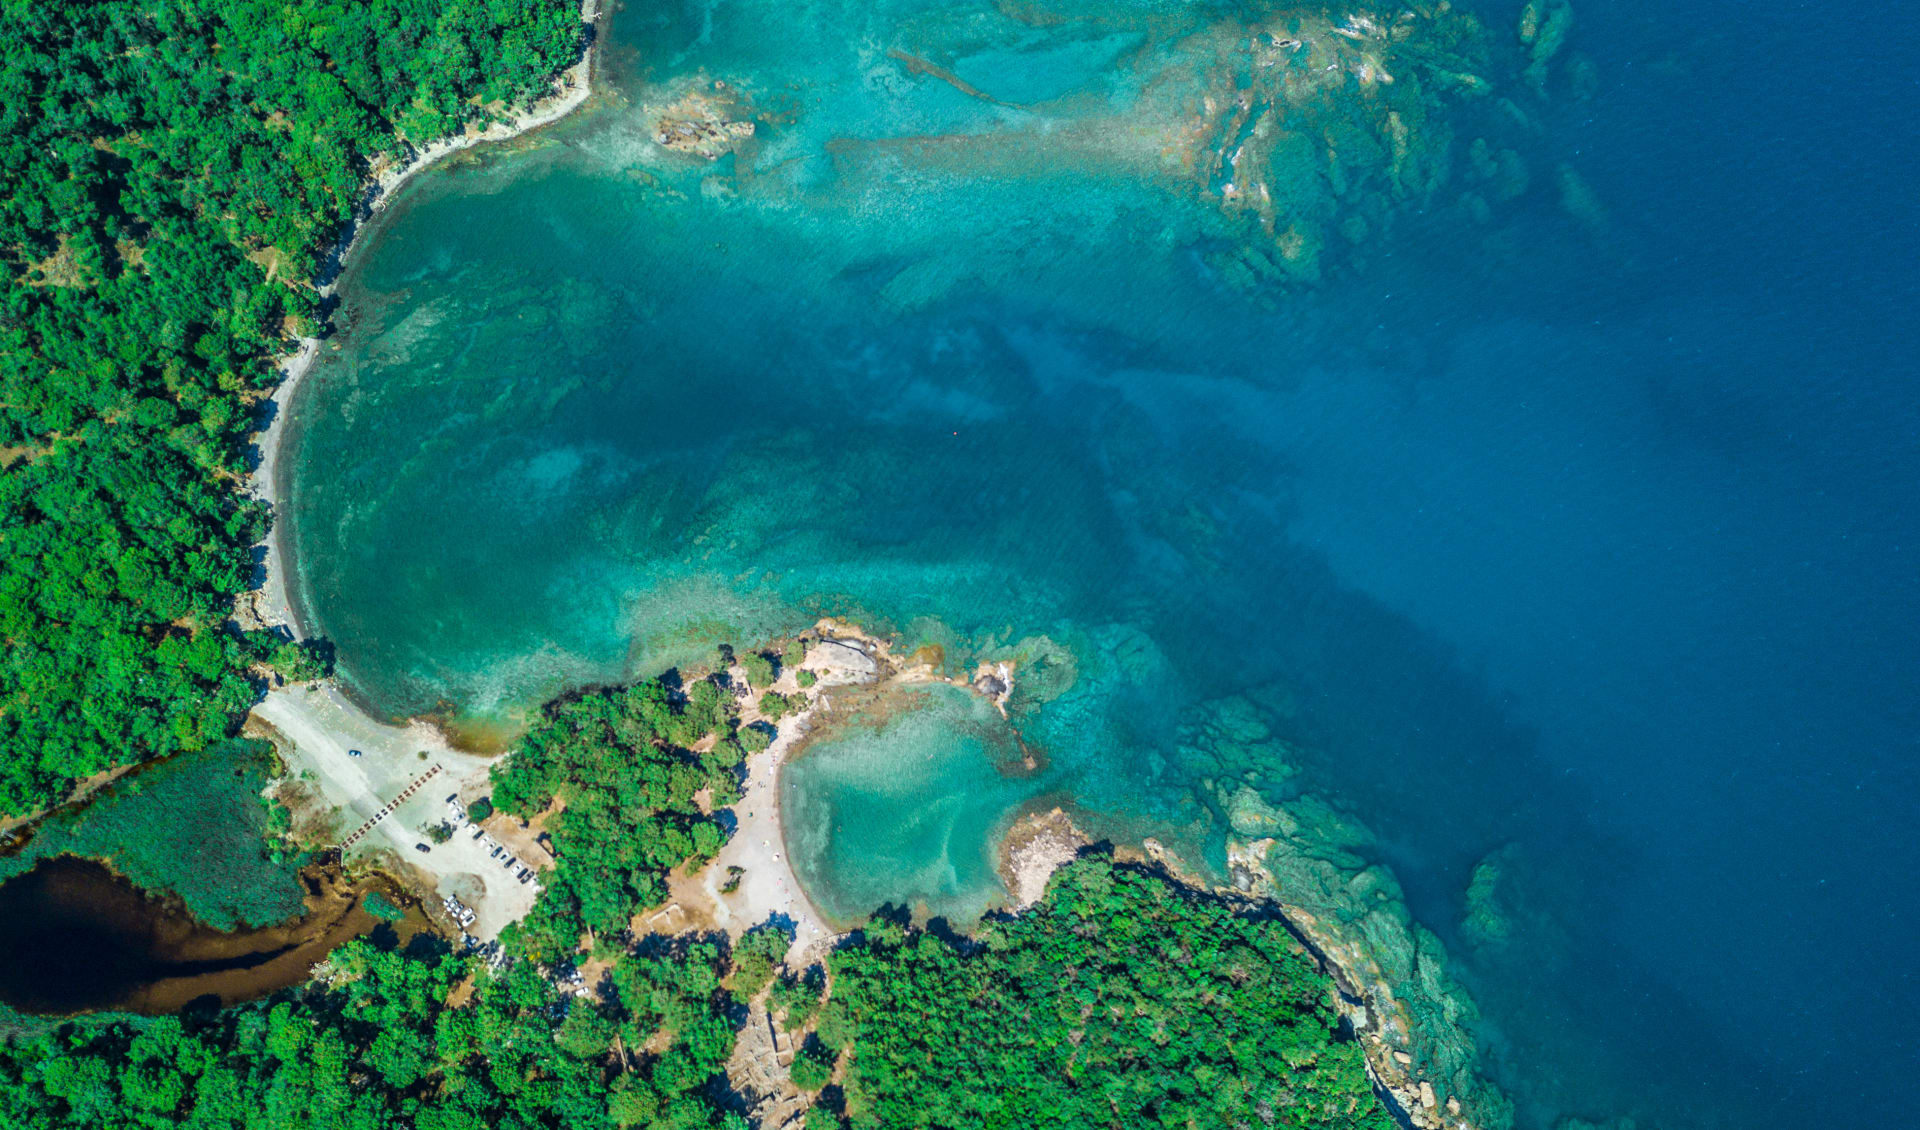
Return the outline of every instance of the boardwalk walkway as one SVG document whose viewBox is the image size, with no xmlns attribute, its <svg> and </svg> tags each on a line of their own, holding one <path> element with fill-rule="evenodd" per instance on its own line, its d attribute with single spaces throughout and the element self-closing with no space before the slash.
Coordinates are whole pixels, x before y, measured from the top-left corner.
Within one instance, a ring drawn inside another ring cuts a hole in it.
<svg viewBox="0 0 1920 1130">
<path fill-rule="evenodd" d="M 391 813 L 421 788 L 433 777 L 441 772 L 442 766 L 436 763 L 369 818 L 357 829 L 340 843 L 340 849 L 343 853 L 375 826 L 380 820 Z"/>
</svg>

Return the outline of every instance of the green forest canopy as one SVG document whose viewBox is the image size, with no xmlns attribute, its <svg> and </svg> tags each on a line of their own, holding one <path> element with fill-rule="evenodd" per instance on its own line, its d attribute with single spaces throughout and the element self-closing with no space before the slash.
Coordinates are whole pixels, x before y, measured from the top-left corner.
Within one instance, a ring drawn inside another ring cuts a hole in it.
<svg viewBox="0 0 1920 1130">
<path fill-rule="evenodd" d="M 221 628 L 252 576 L 251 546 L 265 533 L 264 507 L 239 495 L 254 399 L 276 379 L 269 360 L 317 325 L 316 276 L 349 217 L 373 157 L 446 133 L 538 92 L 578 54 L 584 29 L 574 0 L 0 0 L 0 493 L 0 813 L 26 814 L 62 794 L 74 779 L 146 757 L 202 748 L 228 735 L 257 696 L 247 672 L 261 662 L 304 671 L 303 657 L 261 632 L 247 637 Z"/>
<path fill-rule="evenodd" d="M 926 933 L 873 925 L 859 944 L 835 952 L 817 1038 L 825 1048 L 847 1049 L 844 1107 L 853 1127 L 1055 1126 L 1282 1127 L 1393 1130 L 1376 1100 L 1358 1045 L 1335 1038 L 1339 1023 L 1326 979 L 1315 970 L 1282 922 L 1188 890 L 1157 875 L 1088 857 L 1057 873 L 1045 901 L 1014 919 L 984 924 L 980 952 L 962 955 L 950 942 Z"/>
<path fill-rule="evenodd" d="M 347 945 L 315 982 L 239 1008 L 156 1018 L 85 1016 L 16 1033 L 0 1045 L 0 1107 L 18 1127 L 387 1128 L 742 1126 L 722 1073 L 743 1016 L 736 994 L 773 993 L 791 1022 L 812 1031 L 795 1080 L 822 1092 L 811 1126 L 1118 1125 L 1144 1110 L 1167 1126 L 1283 1125 L 1372 1129 L 1383 1125 L 1353 1046 L 1336 1040 L 1325 985 L 1277 926 L 1104 861 L 1084 861 L 1028 916 L 988 928 L 978 953 L 885 919 L 833 958 L 830 984 L 789 971 L 764 989 L 777 939 L 764 933 L 732 956 L 719 938 L 637 942 L 625 924 L 661 898 L 669 868 L 713 853 L 726 833 L 695 798 L 730 803 L 744 751 L 764 745 L 709 682 L 680 695 L 658 681 L 552 706 L 496 784 L 501 808 L 528 816 L 564 799 L 552 828 L 560 859 L 533 915 L 506 939 L 516 960 L 501 971 L 433 946 Z M 261 662 L 304 671 L 311 661 L 268 637 L 223 631 L 235 596 L 247 588 L 265 514 L 239 494 L 252 400 L 275 379 L 267 360 L 317 325 L 316 278 L 375 156 L 445 133 L 536 92 L 578 52 L 582 29 L 572 0 L 0 0 L 0 636 L 0 812 L 26 812 L 104 767 L 217 743 L 256 697 L 248 672 Z M 611 992 L 576 999 L 550 973 L 581 955 L 583 926 L 598 932 Z"/>
<path fill-rule="evenodd" d="M 886 913 L 832 954 L 826 970 L 773 972 L 789 935 L 762 927 L 729 951 L 723 936 L 634 937 L 626 923 L 661 900 L 666 870 L 706 856 L 725 836 L 691 799 L 695 789 L 724 787 L 738 766 L 732 703 L 704 680 L 678 695 L 655 681 L 553 705 L 496 781 L 496 796 L 510 812 L 567 802 L 551 826 L 560 861 L 528 922 L 503 939 L 513 959 L 502 971 L 421 938 L 405 949 L 362 939 L 340 949 L 313 983 L 240 1007 L 157 1018 L 93 1016 L 24 1027 L 0 1045 L 0 1106 L 22 1130 L 241 1130 L 431 1130 L 745 1127 L 725 1073 L 751 999 L 763 993 L 805 1044 L 791 1074 L 814 1097 L 808 1127 L 1290 1127 L 1306 1130 L 1391 1130 L 1369 1084 L 1357 1044 L 1340 1039 L 1329 987 L 1278 920 L 1103 858 L 1082 859 L 1060 873 L 1043 902 L 1018 917 L 988 921 L 969 942 L 919 930 Z M 575 997 L 558 973 L 591 956 L 606 968 L 604 991 Z M 601 921 L 594 944 L 583 939 L 583 915 Z"/>
<path fill-rule="evenodd" d="M 1092 858 L 1078 863 L 1043 903 L 991 933 L 986 949 L 968 954 L 921 930 L 884 924 L 832 958 L 832 989 L 793 1074 L 819 1091 L 840 1060 L 845 1082 L 820 1094 L 808 1127 L 1287 1127 L 1299 1130 L 1392 1130 L 1371 1090 L 1357 1045 L 1339 1041 L 1325 982 L 1292 947 L 1282 928 L 1181 890 L 1168 880 Z M 507 1126 L 601 1130 L 744 1125 L 723 1073 L 746 1014 L 722 984 L 733 968 L 721 943 L 685 937 L 664 948 L 613 947 L 607 994 L 575 998 L 531 960 L 494 972 L 478 959 L 421 950 L 404 953 L 357 940 L 336 953 L 324 978 L 261 1003 L 163 1018 L 87 1017 L 0 1046 L 0 1104 L 23 1130 L 76 1127 L 298 1130 L 469 1130 Z"/>
<path fill-rule="evenodd" d="M 636 909 L 663 901 L 668 871 L 685 860 L 708 860 L 726 840 L 722 824 L 701 810 L 695 795 L 707 789 L 712 806 L 730 805 L 738 796 L 736 770 L 746 758 L 731 701 L 709 679 L 696 682 L 678 703 L 662 681 L 650 680 L 626 689 L 595 693 L 548 705 L 506 765 L 495 770 L 492 802 L 503 812 L 531 819 L 560 799 L 565 807 L 546 824 L 560 850 L 553 870 L 542 876 L 543 892 L 531 915 L 513 928 L 512 938 L 523 952 L 553 960 L 575 951 L 583 928 L 605 933 L 624 931 Z M 690 752 L 694 745 L 709 745 L 704 754 Z"/>
</svg>

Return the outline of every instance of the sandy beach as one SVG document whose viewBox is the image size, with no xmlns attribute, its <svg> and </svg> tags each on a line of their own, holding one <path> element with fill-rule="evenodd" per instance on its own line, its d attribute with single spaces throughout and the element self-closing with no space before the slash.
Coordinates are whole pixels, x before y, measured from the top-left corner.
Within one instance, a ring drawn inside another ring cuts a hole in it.
<svg viewBox="0 0 1920 1130">
<path fill-rule="evenodd" d="M 736 940 L 747 930 L 770 921 L 791 926 L 795 936 L 787 961 L 796 969 L 812 960 L 837 933 L 805 893 L 786 853 L 780 814 L 780 770 L 784 761 L 803 741 L 817 707 L 783 720 L 776 742 L 748 759 L 742 799 L 732 808 L 739 823 L 713 862 L 696 874 L 675 882 L 670 904 L 646 916 L 649 928 L 672 930 L 695 921 L 723 930 Z M 735 875 L 733 868 L 740 868 L 733 891 L 722 890 Z"/>
<path fill-rule="evenodd" d="M 428 825 L 440 819 L 450 793 L 463 803 L 487 792 L 491 760 L 457 749 L 441 729 L 420 719 L 392 725 L 369 715 L 332 680 L 274 689 L 249 717 L 249 730 L 275 739 L 294 777 L 307 787 L 314 819 L 332 819 L 343 837 L 364 820 L 370 824 L 350 850 L 358 856 L 378 855 L 419 886 L 459 898 L 478 913 L 470 932 L 487 939 L 529 910 L 539 884 L 503 880 L 480 849 L 498 841 L 512 847 L 513 830 L 490 820 L 485 840 L 462 833 L 424 853 L 415 848 Z M 669 903 L 648 913 L 636 925 L 659 933 L 693 927 L 723 929 L 735 937 L 769 920 L 789 925 L 796 935 L 788 961 L 796 967 L 818 958 L 838 933 L 805 893 L 786 853 L 780 810 L 780 769 L 803 745 L 820 712 L 832 709 L 823 693 L 833 687 L 888 681 L 928 682 L 942 677 L 924 664 L 894 662 L 886 644 L 849 625 L 825 620 L 816 628 L 822 634 L 804 665 L 819 681 L 801 690 L 792 672 L 784 672 L 774 688 L 807 702 L 805 709 L 782 720 L 769 748 L 749 758 L 734 832 L 716 859 L 697 873 L 674 877 Z M 318 290 L 329 295 L 359 238 L 410 178 L 452 154 L 485 143 L 511 140 L 559 120 L 589 99 L 594 58 L 591 40 L 582 57 L 557 80 L 552 93 L 506 121 L 435 142 L 373 172 L 352 222 L 344 232 Z M 283 445 L 296 417 L 299 390 L 325 344 L 310 336 L 276 364 L 283 377 L 268 399 L 246 490 L 278 511 L 282 497 Z M 246 627 L 280 627 L 299 640 L 309 634 L 294 606 L 285 522 L 275 521 L 257 550 L 263 574 L 257 589 L 242 595 L 235 617 Z M 517 857 L 536 869 L 548 861 L 538 850 L 521 844 Z M 598 0 L 584 0 L 581 19 L 596 26 L 603 12 Z M 987 695 L 1000 706 L 1007 684 L 999 682 Z M 976 674 L 1011 679 L 1005 665 Z M 750 703 L 742 721 L 759 720 Z M 431 784 L 413 784 L 431 770 Z"/>
<path fill-rule="evenodd" d="M 805 708 L 780 720 L 770 747 L 748 758 L 741 800 L 732 806 L 737 826 L 715 859 L 698 872 L 674 878 L 669 903 L 645 916 L 641 926 L 656 932 L 675 932 L 692 926 L 724 930 L 735 939 L 751 928 L 772 921 L 792 927 L 795 936 L 786 960 L 795 969 L 819 959 L 839 932 L 806 894 L 788 858 L 781 815 L 780 772 L 785 763 L 803 749 L 823 714 L 832 710 L 831 689 L 874 684 L 891 670 L 886 644 L 832 620 L 822 620 L 814 629 L 825 637 L 812 643 L 800 669 L 812 672 L 816 681 L 811 688 L 801 688 L 795 671 L 783 671 L 770 689 L 806 702 Z M 751 701 L 741 713 L 745 723 L 763 720 Z M 745 677 L 738 667 L 729 677 Z"/>
<path fill-rule="evenodd" d="M 599 0 L 582 0 L 581 21 L 596 29 L 578 60 L 557 78 L 550 93 L 507 119 L 414 149 L 405 161 L 376 163 L 351 221 L 346 226 L 316 288 L 321 295 L 331 295 L 343 267 L 370 221 L 384 210 L 405 182 L 450 155 L 483 144 L 512 140 L 558 121 L 585 103 L 592 93 L 592 76 L 599 23 L 603 13 Z M 295 351 L 275 361 L 282 378 L 259 410 L 268 422 L 254 437 L 255 459 L 245 490 L 278 511 L 280 457 L 300 384 L 322 351 L 321 337 L 301 338 Z M 274 521 L 264 541 L 255 547 L 265 573 L 256 589 L 241 595 L 235 615 L 244 627 L 283 627 L 297 640 L 307 635 L 294 610 L 287 580 L 289 564 L 283 523 Z"/>
<path fill-rule="evenodd" d="M 393 725 L 370 715 L 332 680 L 275 689 L 251 712 L 249 730 L 276 739 L 292 773 L 309 787 L 315 818 L 337 816 L 338 834 L 382 812 L 351 849 L 355 855 L 377 854 L 420 886 L 459 896 L 479 913 L 473 934 L 488 939 L 530 907 L 538 883 L 504 883 L 460 836 L 425 853 L 414 848 L 427 825 L 439 819 L 448 793 L 467 801 L 486 792 L 492 760 L 459 750 L 441 729 L 422 720 Z M 724 929 L 735 936 L 771 919 L 795 930 L 792 962 L 812 961 L 837 933 L 803 891 L 786 854 L 780 811 L 780 768 L 803 744 L 819 713 L 832 707 L 821 693 L 832 687 L 880 681 L 928 682 L 942 677 L 924 664 L 894 662 L 885 643 L 852 626 L 824 620 L 818 627 L 823 637 L 805 664 L 820 680 L 806 691 L 786 672 L 775 688 L 807 701 L 807 709 L 783 719 L 771 747 L 749 758 L 735 831 L 715 861 L 696 874 L 675 877 L 671 900 L 638 923 L 645 929 L 671 933 L 694 925 Z M 586 102 L 592 93 L 593 42 L 557 81 L 551 93 L 505 121 L 434 142 L 376 168 L 317 288 L 330 295 L 359 238 L 408 180 L 448 156 L 475 146 L 518 138 L 561 119 Z M 276 364 L 283 378 L 267 399 L 246 490 L 279 513 L 283 497 L 284 443 L 298 416 L 299 391 L 326 343 L 310 336 Z M 260 584 L 237 602 L 236 618 L 244 627 L 278 627 L 300 640 L 310 635 L 295 606 L 286 522 L 274 521 L 256 551 L 261 569 Z M 437 779 L 397 803 L 394 796 L 431 768 Z M 582 20 L 597 27 L 604 13 L 599 0 L 583 0 Z M 530 866 L 545 865 L 544 854 L 518 852 Z M 1004 682 L 987 695 L 999 705 L 1005 698 Z M 759 718 L 749 704 L 744 721 Z"/>
</svg>

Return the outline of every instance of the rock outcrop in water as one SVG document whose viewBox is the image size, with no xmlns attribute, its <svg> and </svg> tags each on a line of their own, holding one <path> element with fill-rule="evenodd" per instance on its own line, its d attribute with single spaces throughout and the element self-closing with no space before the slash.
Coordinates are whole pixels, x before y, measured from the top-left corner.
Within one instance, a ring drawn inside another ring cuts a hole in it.
<svg viewBox="0 0 1920 1130">
<path fill-rule="evenodd" d="M 809 649 L 802 667 L 814 673 L 822 686 L 849 685 L 872 683 L 880 677 L 880 669 L 877 661 L 861 642 L 822 638 Z"/>
<path fill-rule="evenodd" d="M 1013 909 L 1023 909 L 1041 901 L 1054 872 L 1075 858 L 1091 841 L 1061 808 L 1055 807 L 1048 811 L 1032 813 L 1015 822 L 1000 846 L 1000 874 L 1011 895 Z"/>
<path fill-rule="evenodd" d="M 1564 47 L 1572 26 L 1573 11 L 1567 0 L 1529 0 L 1521 15 L 1518 31 L 1519 39 L 1529 50 L 1530 61 L 1526 71 L 1527 78 L 1537 87 L 1545 86 L 1548 66 Z"/>
<path fill-rule="evenodd" d="M 691 91 L 658 112 L 654 137 L 656 143 L 672 151 L 697 155 L 714 161 L 754 134 L 757 127 L 726 83 L 715 81 L 704 88 Z"/>
</svg>

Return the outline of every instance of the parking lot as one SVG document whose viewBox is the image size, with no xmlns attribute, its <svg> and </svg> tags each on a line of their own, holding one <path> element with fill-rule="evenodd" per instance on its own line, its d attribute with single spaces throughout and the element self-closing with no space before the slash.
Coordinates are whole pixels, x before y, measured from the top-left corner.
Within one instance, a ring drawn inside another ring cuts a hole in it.
<svg viewBox="0 0 1920 1130">
<path fill-rule="evenodd" d="M 464 929 L 478 940 L 489 941 L 529 910 L 539 890 L 538 871 L 549 859 L 516 820 L 495 814 L 478 827 L 465 819 L 468 804 L 490 793 L 489 770 L 493 759 L 453 750 L 436 728 L 422 723 L 391 727 L 369 717 L 330 684 L 312 684 L 275 689 L 252 712 L 263 733 L 275 740 L 291 774 L 312 784 L 334 808 L 333 843 L 343 843 L 348 861 L 389 857 L 393 870 L 419 878 L 423 896 L 458 919 L 461 913 L 443 901 L 450 898 L 473 912 Z M 434 844 L 430 830 L 444 823 L 454 828 L 447 842 Z"/>
</svg>

